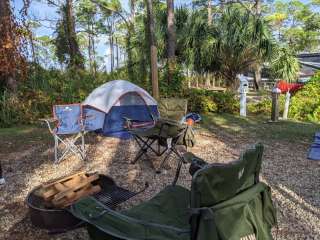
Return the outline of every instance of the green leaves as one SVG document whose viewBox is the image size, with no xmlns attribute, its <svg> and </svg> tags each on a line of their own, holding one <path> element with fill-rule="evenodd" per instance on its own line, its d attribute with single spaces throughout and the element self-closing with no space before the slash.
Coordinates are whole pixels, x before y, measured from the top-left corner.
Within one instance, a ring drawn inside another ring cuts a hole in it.
<svg viewBox="0 0 320 240">
<path fill-rule="evenodd" d="M 266 23 L 263 19 L 254 16 L 248 12 L 245 12 L 237 8 L 232 7 L 228 7 L 222 16 L 222 17 L 216 20 L 216 26 L 214 30 L 214 36 L 216 40 L 213 46 L 213 50 L 212 54 L 218 61 L 219 67 L 218 71 L 226 78 L 228 87 L 236 88 L 236 75 L 247 70 L 255 64 L 266 60 L 271 56 L 274 46 L 274 42 L 270 32 Z M 215 65 L 216 68 L 217 61 Z"/>
<path fill-rule="evenodd" d="M 320 0 L 315 0 L 310 3 L 305 3 L 304 1 L 298 0 L 282 1 L 278 0 L 273 3 L 275 4 L 270 5 L 270 12 L 266 16 L 266 18 L 269 22 L 271 26 L 279 41 L 287 44 L 296 51 L 304 51 L 311 52 L 317 49 L 319 44 L 320 31 L 320 13 L 316 10 Z"/>
<path fill-rule="evenodd" d="M 280 48 L 276 50 L 271 61 L 271 69 L 274 74 L 275 77 L 278 78 L 282 79 L 286 81 L 291 82 L 295 81 L 297 79 L 300 68 L 298 60 L 295 56 L 294 52 L 290 49 L 285 47 L 280 47 Z"/>
<path fill-rule="evenodd" d="M 292 98 L 290 106 L 289 116 L 294 119 L 308 121 L 320 122 L 320 73 L 318 73 L 307 83 L 305 84 L 303 88 L 296 93 Z"/>
</svg>

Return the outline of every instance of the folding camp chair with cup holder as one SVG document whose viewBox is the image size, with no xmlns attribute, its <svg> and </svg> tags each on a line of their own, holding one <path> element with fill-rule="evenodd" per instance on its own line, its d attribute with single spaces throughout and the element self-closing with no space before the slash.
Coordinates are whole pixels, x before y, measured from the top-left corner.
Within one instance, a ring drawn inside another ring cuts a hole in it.
<svg viewBox="0 0 320 240">
<path fill-rule="evenodd" d="M 160 173 L 164 165 L 172 153 L 176 155 L 179 161 L 175 178 L 173 183 L 175 184 L 178 178 L 183 161 L 183 159 L 176 147 L 181 144 L 186 147 L 194 145 L 194 134 L 192 128 L 180 120 L 183 120 L 187 110 L 187 100 L 170 98 L 171 99 L 161 99 L 159 102 L 158 107 L 160 114 L 160 119 L 156 120 L 154 126 L 150 128 L 138 129 L 132 127 L 133 121 L 127 119 L 128 130 L 132 135 L 140 148 L 139 152 L 131 163 L 134 164 L 144 155 L 148 157 L 148 150 L 159 156 L 165 155 L 159 167 L 155 172 Z M 155 142 L 157 146 L 153 146 Z"/>
<path fill-rule="evenodd" d="M 85 133 L 83 124 L 82 109 L 81 104 L 66 104 L 62 105 L 53 105 L 53 118 L 49 119 L 40 119 L 41 121 L 45 121 L 48 127 L 50 132 L 54 138 L 54 147 L 55 163 L 58 163 L 65 158 L 70 154 L 74 154 L 79 156 L 83 161 L 86 157 L 85 146 L 85 142 L 84 137 Z"/>
<path fill-rule="evenodd" d="M 209 164 L 189 153 L 185 158 L 191 162 L 192 169 L 191 191 L 181 186 L 168 186 L 151 199 L 127 210 L 116 211 L 104 206 L 92 197 L 83 198 L 71 207 L 71 213 L 76 217 L 86 222 L 89 235 L 92 240 L 108 239 L 113 240 L 145 240 L 149 239 L 170 240 L 272 240 L 271 229 L 276 223 L 276 213 L 272 202 L 270 189 L 266 184 L 259 182 L 259 177 L 263 148 L 262 144 L 258 144 L 243 153 L 238 161 L 227 164 Z"/>
</svg>

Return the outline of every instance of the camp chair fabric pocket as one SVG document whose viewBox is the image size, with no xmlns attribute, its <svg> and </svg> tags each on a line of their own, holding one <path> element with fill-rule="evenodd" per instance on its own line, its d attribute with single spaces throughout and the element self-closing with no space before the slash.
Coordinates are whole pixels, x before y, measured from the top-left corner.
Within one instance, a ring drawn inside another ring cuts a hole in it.
<svg viewBox="0 0 320 240">
<path fill-rule="evenodd" d="M 276 222 L 269 189 L 265 184 L 257 184 L 258 188 L 254 187 L 257 192 L 253 193 L 252 189 L 246 191 L 234 198 L 217 205 L 211 208 L 205 208 L 200 210 L 199 224 L 196 236 L 196 240 L 268 240 L 273 238 L 270 232 L 271 227 Z M 210 235 L 210 239 L 206 238 Z"/>
</svg>

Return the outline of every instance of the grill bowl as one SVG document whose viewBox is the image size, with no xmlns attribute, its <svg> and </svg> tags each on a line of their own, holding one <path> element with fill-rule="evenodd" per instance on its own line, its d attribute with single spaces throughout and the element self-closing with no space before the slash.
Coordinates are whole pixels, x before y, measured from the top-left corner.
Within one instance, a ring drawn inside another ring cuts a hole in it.
<svg viewBox="0 0 320 240">
<path fill-rule="evenodd" d="M 31 191 L 28 195 L 26 199 L 26 204 L 28 205 L 30 218 L 33 225 L 39 228 L 48 230 L 51 233 L 60 233 L 64 232 L 83 226 L 82 221 L 74 217 L 68 210 L 68 208 L 64 209 L 50 208 L 50 209 L 45 207 L 43 199 L 34 193 L 40 188 L 40 185 Z M 99 179 L 93 182 L 93 184 L 98 184 L 102 187 L 102 192 L 108 192 L 116 187 L 115 182 L 111 178 L 104 175 L 99 175 Z"/>
</svg>

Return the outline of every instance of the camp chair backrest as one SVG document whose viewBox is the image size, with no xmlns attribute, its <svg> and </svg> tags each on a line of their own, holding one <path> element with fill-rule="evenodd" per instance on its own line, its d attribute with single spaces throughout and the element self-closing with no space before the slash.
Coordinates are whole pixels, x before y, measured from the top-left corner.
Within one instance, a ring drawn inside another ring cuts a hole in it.
<svg viewBox="0 0 320 240">
<path fill-rule="evenodd" d="M 81 104 L 70 104 L 66 105 L 54 105 L 53 108 L 53 115 L 54 117 L 57 121 L 57 125 L 55 131 L 56 134 L 72 134 L 80 132 L 82 129 L 82 113 Z"/>
<path fill-rule="evenodd" d="M 94 131 L 103 128 L 105 117 L 105 113 L 97 110 L 88 106 L 83 106 L 83 111 L 82 109 L 83 115 L 83 122 L 84 130 L 87 131 Z"/>
<path fill-rule="evenodd" d="M 228 199 L 249 188 L 259 181 L 258 179 L 261 166 L 261 162 L 263 150 L 263 145 L 257 143 L 254 148 L 251 148 L 242 153 L 239 160 L 228 164 L 211 164 L 197 171 L 193 176 L 191 190 L 191 208 L 209 207 Z"/>
<path fill-rule="evenodd" d="M 160 99 L 158 103 L 158 109 L 160 113 L 160 117 L 162 118 L 173 119 L 171 120 L 181 121 L 184 116 L 186 115 L 187 109 L 187 100 L 185 99 L 171 98 L 162 98 L 164 99 Z"/>
</svg>

